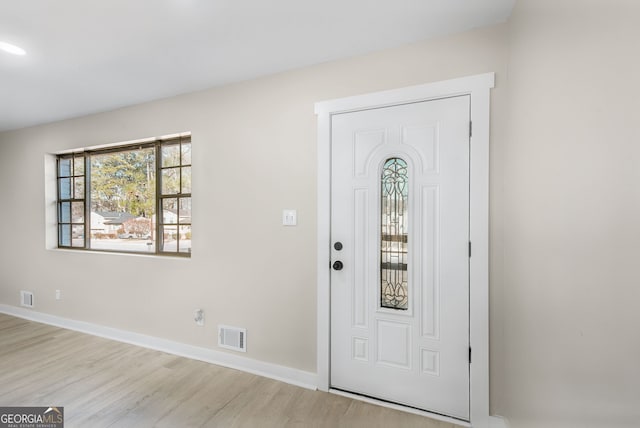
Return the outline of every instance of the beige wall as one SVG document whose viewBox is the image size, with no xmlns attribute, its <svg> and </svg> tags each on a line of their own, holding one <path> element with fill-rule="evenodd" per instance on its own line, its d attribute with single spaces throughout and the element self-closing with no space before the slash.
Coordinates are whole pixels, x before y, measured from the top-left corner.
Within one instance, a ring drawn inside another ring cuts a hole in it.
<svg viewBox="0 0 640 428">
<path fill-rule="evenodd" d="M 640 2 L 633 0 L 520 0 L 510 21 L 509 98 L 509 135 L 502 154 L 504 163 L 504 293 L 501 312 L 505 337 L 504 396 L 499 405 L 515 427 L 640 427 L 640 222 L 640 58 L 638 53 L 640 38 Z"/>
<path fill-rule="evenodd" d="M 37 310 L 215 349 L 215 327 L 219 322 L 249 328 L 248 357 L 315 372 L 315 229 L 316 125 L 312 103 L 321 100 L 493 71 L 497 72 L 497 85 L 492 94 L 491 184 L 491 411 L 508 417 L 513 427 L 628 427 L 640 425 L 640 334 L 640 271 L 636 266 L 640 257 L 640 126 L 638 42 L 640 38 L 640 3 L 635 0 L 519 0 L 509 24 L 498 26 L 106 113 L 0 135 L 0 190 L 6 199 L 0 214 L 5 244 L 0 247 L 0 303 L 18 305 L 18 289 L 34 290 Z M 194 143 L 194 237 L 192 260 L 164 259 L 44 250 L 43 158 L 48 152 L 192 130 Z M 300 225 L 292 229 L 280 226 L 281 209 L 298 208 Z M 207 326 L 198 329 L 191 319 L 196 306 L 206 309 Z M 54 301 L 54 289 L 63 289 L 64 300 Z"/>
<path fill-rule="evenodd" d="M 493 93 L 494 152 L 502 147 L 506 94 L 504 87 L 507 52 L 506 24 L 346 60 L 339 61 L 102 114 L 0 134 L 0 192 L 6 198 L 0 213 L 5 245 L 0 246 L 0 303 L 18 305 L 19 289 L 34 290 L 37 311 L 138 332 L 216 349 L 216 324 L 223 323 L 248 328 L 248 357 L 312 372 L 316 371 L 316 219 L 316 121 L 313 102 L 322 100 L 494 71 L 499 82 Z M 193 254 L 191 260 L 68 252 L 45 249 L 44 155 L 67 149 L 162 135 L 183 131 L 193 132 L 193 219 L 194 225 Z M 300 224 L 294 228 L 280 226 L 282 208 L 297 208 Z M 197 327 L 192 318 L 193 309 L 201 307 L 206 311 L 206 327 Z M 63 300 L 55 301 L 55 289 L 62 289 Z M 500 372 L 496 369 L 491 381 L 497 386 Z M 492 287 L 500 287 L 499 276 Z M 494 366 L 501 353 L 495 352 Z"/>
</svg>

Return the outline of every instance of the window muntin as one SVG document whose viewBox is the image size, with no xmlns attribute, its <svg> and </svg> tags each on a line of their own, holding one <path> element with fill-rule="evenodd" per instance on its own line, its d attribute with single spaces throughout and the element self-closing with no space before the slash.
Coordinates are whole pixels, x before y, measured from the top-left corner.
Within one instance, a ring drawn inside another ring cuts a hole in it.
<svg viewBox="0 0 640 428">
<path fill-rule="evenodd" d="M 57 162 L 57 188 L 58 202 L 57 206 L 58 216 L 58 243 L 59 247 L 71 248 L 83 248 L 85 245 L 85 203 L 85 163 L 84 156 L 72 154 L 58 157 Z"/>
<path fill-rule="evenodd" d="M 386 308 L 404 310 L 408 309 L 408 213 L 408 165 L 402 158 L 390 158 L 384 164 L 381 176 L 381 232 L 380 273 L 381 277 L 380 304 L 382 308 Z"/>
<path fill-rule="evenodd" d="M 178 138 L 161 139 L 139 144 L 57 155 L 58 219 L 58 247 L 90 250 L 190 256 L 191 250 L 191 141 L 189 134 Z"/>
<path fill-rule="evenodd" d="M 161 173 L 161 183 L 159 197 L 159 204 L 161 211 L 159 226 L 162 247 L 164 251 L 183 253 L 191 252 L 191 166 L 191 139 L 178 141 L 172 144 L 166 144 L 160 147 L 161 164 L 159 169 Z"/>
</svg>

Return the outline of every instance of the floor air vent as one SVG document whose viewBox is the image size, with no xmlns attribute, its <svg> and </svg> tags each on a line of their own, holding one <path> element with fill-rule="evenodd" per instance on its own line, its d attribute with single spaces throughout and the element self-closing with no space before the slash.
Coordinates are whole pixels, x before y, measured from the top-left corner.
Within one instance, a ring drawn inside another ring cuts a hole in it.
<svg viewBox="0 0 640 428">
<path fill-rule="evenodd" d="M 218 325 L 218 346 L 224 348 L 242 352 L 246 352 L 246 329 L 241 328 L 222 325 Z"/>
<path fill-rule="evenodd" d="M 33 308 L 34 306 L 34 296 L 32 292 L 25 291 L 21 291 L 20 294 L 21 300 L 21 306 Z"/>
</svg>

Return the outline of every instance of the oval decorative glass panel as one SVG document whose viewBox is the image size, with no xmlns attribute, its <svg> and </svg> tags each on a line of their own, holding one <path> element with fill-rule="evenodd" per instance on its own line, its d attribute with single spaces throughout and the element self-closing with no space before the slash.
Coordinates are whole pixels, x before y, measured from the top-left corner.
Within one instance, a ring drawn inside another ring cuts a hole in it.
<svg viewBox="0 0 640 428">
<path fill-rule="evenodd" d="M 381 177 L 381 252 L 380 258 L 381 264 L 381 288 L 380 292 L 381 300 L 381 307 L 402 310 L 408 310 L 408 273 L 407 266 L 408 220 L 407 216 L 408 188 L 408 167 L 406 161 L 400 158 L 390 158 L 384 164 Z"/>
</svg>

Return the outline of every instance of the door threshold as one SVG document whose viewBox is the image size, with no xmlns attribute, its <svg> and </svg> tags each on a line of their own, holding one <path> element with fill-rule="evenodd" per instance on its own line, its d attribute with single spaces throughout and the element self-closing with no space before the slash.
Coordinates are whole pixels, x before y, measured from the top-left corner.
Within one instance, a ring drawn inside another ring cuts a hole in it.
<svg viewBox="0 0 640 428">
<path fill-rule="evenodd" d="M 328 392 L 338 395 L 376 405 L 422 416 L 436 420 L 455 424 L 464 427 L 471 427 L 470 423 L 456 418 L 430 412 L 423 410 L 386 401 L 338 389 L 330 388 Z"/>
</svg>

